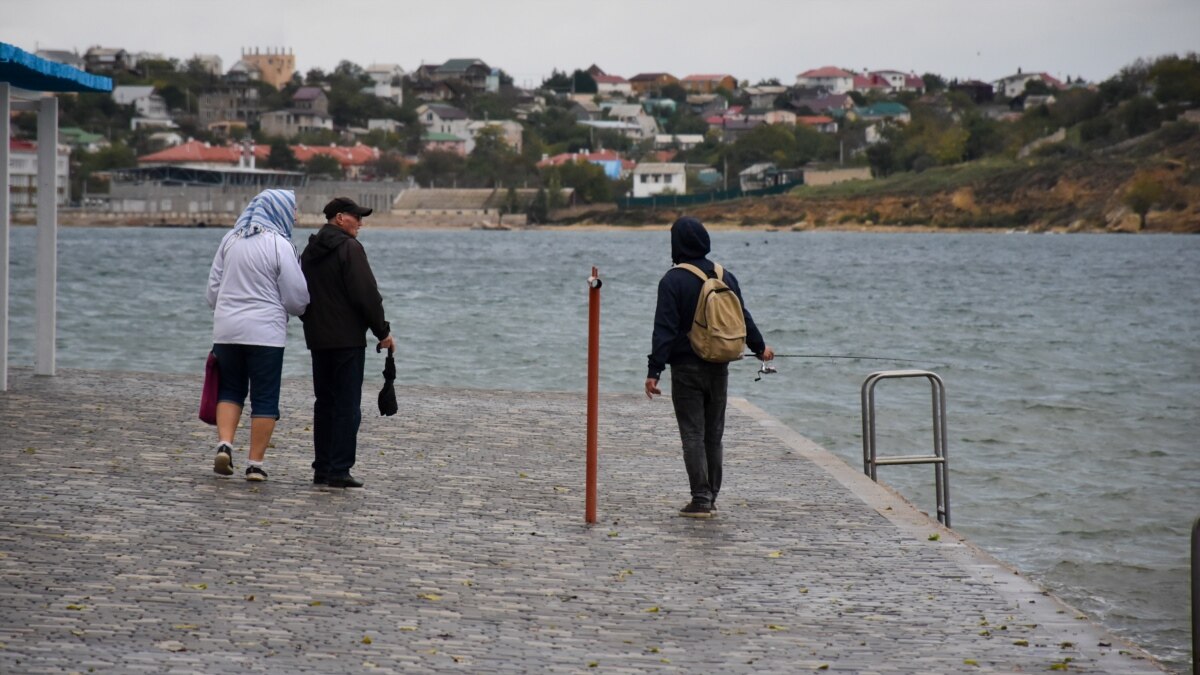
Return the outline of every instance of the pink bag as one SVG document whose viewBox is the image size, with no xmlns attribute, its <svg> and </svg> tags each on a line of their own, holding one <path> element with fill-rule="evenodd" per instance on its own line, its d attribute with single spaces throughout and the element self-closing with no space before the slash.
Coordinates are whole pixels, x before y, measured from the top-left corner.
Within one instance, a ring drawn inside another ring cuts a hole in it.
<svg viewBox="0 0 1200 675">
<path fill-rule="evenodd" d="M 208 424 L 216 425 L 216 411 L 218 398 L 219 376 L 218 362 L 214 353 L 210 352 L 208 356 L 205 368 L 205 374 L 199 411 L 199 419 Z"/>
</svg>

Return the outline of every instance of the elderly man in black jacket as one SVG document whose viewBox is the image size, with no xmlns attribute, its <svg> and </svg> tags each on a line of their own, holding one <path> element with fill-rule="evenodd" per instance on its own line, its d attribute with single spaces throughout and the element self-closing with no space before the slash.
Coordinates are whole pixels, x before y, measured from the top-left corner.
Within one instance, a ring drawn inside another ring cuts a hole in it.
<svg viewBox="0 0 1200 675">
<path fill-rule="evenodd" d="M 382 299 L 363 247 L 356 239 L 363 218 L 372 214 L 372 209 L 359 206 L 349 198 L 334 198 L 324 207 L 327 224 L 313 235 L 300 258 L 311 300 L 302 317 L 306 344 L 311 353 L 315 399 L 314 412 L 314 484 L 326 484 L 332 487 L 362 487 L 363 483 L 349 473 L 356 460 L 357 435 L 361 419 L 361 397 L 365 362 L 366 332 L 368 328 L 379 341 L 378 348 L 394 349 L 395 345 L 384 311 Z"/>
<path fill-rule="evenodd" d="M 715 515 L 715 503 L 722 481 L 723 449 L 722 443 L 727 395 L 728 364 L 703 361 L 693 350 L 688 338 L 703 283 L 693 272 L 673 266 L 659 282 L 651 351 L 648 357 L 648 372 L 644 390 L 648 398 L 661 394 L 658 384 L 662 370 L 671 365 L 672 400 L 680 432 L 686 469 L 691 491 L 691 501 L 679 512 L 684 517 L 709 518 Z M 687 262 L 711 276 L 715 274 L 714 263 L 706 257 L 711 248 L 709 235 L 701 223 L 692 217 L 681 217 L 671 227 L 672 262 L 676 265 Z M 770 361 L 775 353 L 766 343 L 745 306 L 739 284 L 732 272 L 725 270 L 723 276 L 725 282 L 741 301 L 746 328 L 746 344 L 759 360 Z"/>
</svg>

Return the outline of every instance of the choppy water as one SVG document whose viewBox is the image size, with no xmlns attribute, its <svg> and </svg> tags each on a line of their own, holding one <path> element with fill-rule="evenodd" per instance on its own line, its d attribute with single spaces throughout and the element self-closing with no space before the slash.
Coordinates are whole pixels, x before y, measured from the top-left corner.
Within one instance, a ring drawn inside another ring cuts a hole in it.
<svg viewBox="0 0 1200 675">
<path fill-rule="evenodd" d="M 735 364 L 730 394 L 745 397 L 858 467 L 861 460 L 859 387 L 871 371 L 897 367 L 929 367 L 946 379 L 954 522 L 957 529 L 1114 630 L 1145 647 L 1176 669 L 1186 671 L 1189 651 L 1188 554 L 1191 522 L 1200 514 L 1200 456 L 1195 449 L 1200 395 L 1200 238 L 1176 236 L 1093 236 L 714 232 L 714 257 L 736 272 L 766 340 L 781 353 L 853 354 L 915 359 L 918 364 L 822 359 L 778 359 L 779 373 L 755 384 L 753 363 Z M 400 383 L 534 390 L 586 390 L 586 278 L 594 264 L 602 275 L 602 391 L 641 392 L 657 280 L 670 262 L 667 232 L 499 232 L 371 231 L 362 233 L 400 342 Z M 58 364 L 62 367 L 198 373 L 210 338 L 211 315 L 202 298 L 208 267 L 222 230 L 67 229 L 60 236 Z M 928 389 L 920 380 L 892 380 L 877 389 L 880 453 L 926 452 L 931 446 Z M 11 363 L 33 365 L 33 228 L 12 230 Z M 881 467 L 880 476 L 927 510 L 933 505 L 930 467 Z M 284 365 L 288 376 L 308 376 L 308 359 L 296 321 Z"/>
</svg>

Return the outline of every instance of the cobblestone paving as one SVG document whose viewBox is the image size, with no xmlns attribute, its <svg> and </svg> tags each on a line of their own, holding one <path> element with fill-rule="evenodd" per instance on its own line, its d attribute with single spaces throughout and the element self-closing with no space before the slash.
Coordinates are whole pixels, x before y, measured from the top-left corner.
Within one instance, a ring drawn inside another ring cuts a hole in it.
<svg viewBox="0 0 1200 675">
<path fill-rule="evenodd" d="M 6 493 L 0 505 L 0 672 L 706 672 L 958 673 L 963 672 L 1159 672 L 1141 651 L 1113 638 L 812 444 L 742 401 L 729 409 L 726 480 L 717 520 L 680 519 L 687 486 L 669 401 L 607 395 L 601 403 L 600 524 L 584 525 L 584 403 L 583 395 L 400 387 L 400 416 L 373 416 L 374 390 L 368 391 L 356 474 L 368 483 L 364 490 L 319 489 L 309 484 L 311 394 L 306 380 L 284 382 L 283 416 L 267 459 L 269 483 L 217 478 L 210 468 L 215 432 L 195 419 L 198 377 L 67 371 L 48 379 L 14 368 L 8 392 L 0 392 L 0 445 Z M 234 462 L 244 470 L 245 452 L 240 446 Z"/>
</svg>

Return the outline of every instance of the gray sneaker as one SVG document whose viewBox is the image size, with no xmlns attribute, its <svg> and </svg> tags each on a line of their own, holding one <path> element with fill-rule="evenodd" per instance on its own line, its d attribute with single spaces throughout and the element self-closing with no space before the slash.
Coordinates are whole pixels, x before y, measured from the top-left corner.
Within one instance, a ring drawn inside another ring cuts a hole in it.
<svg viewBox="0 0 1200 675">
<path fill-rule="evenodd" d="M 217 447 L 217 452 L 214 461 L 213 469 L 215 473 L 224 476 L 229 476 L 233 474 L 232 447 L 226 443 L 220 443 Z"/>
</svg>

